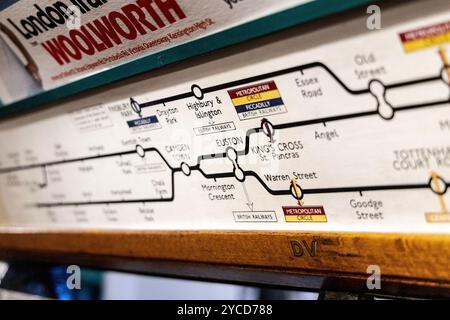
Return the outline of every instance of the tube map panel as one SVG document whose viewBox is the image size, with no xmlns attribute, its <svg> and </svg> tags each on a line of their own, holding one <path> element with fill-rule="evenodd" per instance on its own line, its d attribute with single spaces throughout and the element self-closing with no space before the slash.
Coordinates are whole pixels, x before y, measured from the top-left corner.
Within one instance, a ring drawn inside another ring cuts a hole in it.
<svg viewBox="0 0 450 320">
<path fill-rule="evenodd" d="M 0 122 L 0 223 L 4 229 L 52 229 L 217 230 L 303 230 L 383 232 L 449 233 L 450 219 L 450 71 L 449 58 L 450 10 L 446 1 L 433 0 L 425 2 L 408 2 L 382 11 L 382 29 L 373 31 L 367 29 L 366 13 L 349 15 L 345 21 L 331 21 L 322 27 L 300 27 L 253 41 L 230 50 L 157 72 L 149 77 L 141 77 L 50 108 Z"/>
</svg>

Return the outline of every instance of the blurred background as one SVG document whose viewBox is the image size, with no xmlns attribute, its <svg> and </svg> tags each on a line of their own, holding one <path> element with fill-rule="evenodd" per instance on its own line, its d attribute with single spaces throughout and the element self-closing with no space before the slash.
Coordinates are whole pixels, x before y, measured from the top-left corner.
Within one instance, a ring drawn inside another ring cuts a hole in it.
<svg viewBox="0 0 450 320">
<path fill-rule="evenodd" d="M 81 268 L 81 289 L 68 289 L 67 280 L 71 274 L 67 272 L 67 266 L 61 265 L 15 264 L 0 263 L 0 299 L 35 299 L 46 298 L 62 300 L 86 300 L 90 299 L 113 300 L 205 300 L 282 300 L 318 300 L 319 293 L 255 287 L 231 284 L 207 282 L 142 275 L 85 268 Z"/>
</svg>

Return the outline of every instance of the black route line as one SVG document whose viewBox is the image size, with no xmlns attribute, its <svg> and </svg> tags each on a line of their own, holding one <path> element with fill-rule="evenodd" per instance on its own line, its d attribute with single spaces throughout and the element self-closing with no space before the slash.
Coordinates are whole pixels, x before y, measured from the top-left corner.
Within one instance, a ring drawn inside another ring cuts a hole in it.
<svg viewBox="0 0 450 320">
<path fill-rule="evenodd" d="M 387 89 L 391 89 L 405 86 L 409 86 L 423 83 L 435 81 L 442 81 L 442 80 L 441 76 L 434 76 L 436 77 L 431 77 L 413 80 L 409 81 L 394 83 L 386 85 L 383 86 Z"/>
<path fill-rule="evenodd" d="M 75 206 L 98 205 L 109 205 L 120 204 L 141 203 L 164 202 L 170 202 L 174 200 L 175 195 L 174 190 L 175 190 L 174 185 L 175 181 L 174 180 L 174 175 L 177 170 L 172 170 L 171 175 L 171 183 L 172 189 L 170 197 L 149 198 L 143 199 L 116 200 L 98 201 L 71 202 L 65 202 L 43 203 L 37 203 L 35 206 L 39 208 L 48 208 L 66 206 Z"/>
<path fill-rule="evenodd" d="M 40 163 L 23 166 L 12 167 L 0 169 L 0 174 L 4 174 L 12 172 L 27 170 L 42 167 L 48 167 L 61 165 L 68 164 L 76 162 L 86 162 L 92 160 L 113 157 L 120 157 L 132 154 L 136 154 L 136 150 L 130 150 L 128 151 L 118 152 L 85 157 L 56 161 L 52 162 Z M 175 170 L 163 156 L 157 148 L 153 147 L 145 148 L 144 149 L 145 152 L 154 152 L 158 153 L 167 166 L 172 170 Z"/>
<path fill-rule="evenodd" d="M 394 111 L 402 111 L 407 110 L 418 109 L 426 107 L 430 107 L 437 106 L 447 103 L 450 103 L 450 98 L 449 100 L 443 101 L 437 101 L 420 104 L 411 105 L 399 106 L 398 106 L 394 108 L 393 107 Z"/>
<path fill-rule="evenodd" d="M 226 89 L 294 72 L 302 72 L 308 69 L 320 67 L 330 74 L 334 80 L 340 84 L 348 93 L 355 95 L 371 93 L 369 89 L 352 90 L 332 71 L 324 64 L 320 62 L 312 63 L 263 74 L 200 89 L 203 94 Z M 142 199 L 72 202 L 39 203 L 35 205 L 40 208 L 48 207 L 94 205 L 103 205 L 129 203 L 168 202 L 173 201 L 175 197 L 175 183 L 174 176 L 176 172 L 183 172 L 182 167 L 172 167 L 167 160 L 156 147 L 142 148 L 145 153 L 150 152 L 155 152 L 160 156 L 171 172 L 171 197 L 166 197 Z M 71 163 L 113 157 L 120 157 L 137 153 L 136 149 L 127 151 L 70 159 L 0 169 L 1 174 L 37 168 L 43 168 L 45 182 L 41 187 L 46 186 L 47 182 L 46 168 Z M 422 184 L 390 185 L 329 188 L 302 189 L 303 194 L 335 193 L 340 192 L 356 192 L 386 190 L 419 189 L 430 188 L 430 184 Z M 273 129 L 284 129 L 337 121 L 370 116 L 379 115 L 377 110 L 354 113 L 273 125 Z M 201 161 L 211 159 L 227 158 L 227 152 L 208 154 L 198 156 L 196 165 L 188 166 L 190 171 L 199 171 L 204 178 L 212 179 L 236 177 L 234 172 L 229 172 L 210 174 L 205 173 L 200 167 Z M 143 108 L 191 97 L 196 97 L 193 91 L 139 104 Z M 273 195 L 291 195 L 290 189 L 280 190 L 272 190 L 255 171 L 243 171 L 244 177 L 250 176 L 255 178 L 263 187 L 266 191 Z M 434 81 L 442 81 L 441 77 L 437 76 L 384 85 L 384 90 Z M 392 107 L 395 112 L 449 104 L 450 100 L 446 100 L 412 105 Z M 261 132 L 262 128 L 247 129 L 244 149 L 235 152 L 239 156 L 248 155 L 250 146 L 250 135 Z M 444 181 L 447 188 L 450 182 Z"/>
<path fill-rule="evenodd" d="M 158 198 L 127 200 L 98 201 L 80 202 L 46 203 L 38 203 L 37 207 L 42 208 L 46 207 L 69 206 L 94 205 L 103 205 L 129 203 L 170 202 L 174 200 L 175 196 L 175 186 L 174 173 L 182 171 L 182 167 L 172 167 L 157 148 L 152 147 L 150 148 L 144 148 L 145 152 L 156 152 L 166 164 L 171 171 L 171 196 L 164 198 Z M 317 194 L 330 193 L 353 192 L 418 189 L 426 189 L 430 188 L 430 183 L 425 184 L 382 185 L 372 186 L 363 186 L 328 188 L 302 189 L 303 194 Z M 368 111 L 354 114 L 343 115 L 288 123 L 272 126 L 276 129 L 283 129 L 307 126 L 326 122 L 330 122 L 350 119 L 354 118 L 378 115 L 378 111 Z M 228 157 L 225 151 L 221 153 L 201 155 L 197 160 L 197 164 L 189 167 L 190 171 L 199 171 L 204 178 L 208 179 L 235 178 L 234 172 L 228 172 L 208 174 L 203 171 L 200 166 L 201 161 L 209 159 L 219 159 Z M 250 176 L 255 178 L 263 187 L 267 192 L 274 196 L 283 195 L 291 195 L 290 189 L 272 190 L 255 171 L 244 171 L 244 177 Z M 393 108 L 396 112 L 441 105 L 442 106 L 448 104 L 450 100 L 435 102 L 420 105 L 404 106 L 400 108 Z M 246 155 L 249 153 L 250 141 L 250 135 L 261 132 L 262 128 L 253 128 L 247 130 L 244 149 L 236 152 L 239 155 Z M 103 158 L 110 156 L 120 156 L 130 154 L 136 154 L 136 150 L 99 156 Z M 450 182 L 444 181 L 447 187 L 450 186 Z M 89 157 L 88 159 L 98 159 L 99 157 Z M 61 163 L 73 162 L 69 160 Z"/>
<path fill-rule="evenodd" d="M 314 62 L 312 63 L 306 64 L 280 70 L 259 75 L 245 78 L 209 87 L 201 88 L 202 93 L 209 93 L 247 84 L 295 72 L 302 72 L 305 70 L 315 68 L 323 68 L 344 90 L 353 95 L 365 94 L 370 93 L 369 88 L 355 90 L 350 88 L 327 66 L 323 63 L 319 62 Z M 171 96 L 161 99 L 145 102 L 139 104 L 141 108 L 145 108 L 192 97 L 196 97 L 192 90 L 191 91 Z M 441 75 L 401 82 L 385 85 L 383 84 L 386 89 L 390 89 L 400 87 L 435 81 L 442 81 Z"/>
</svg>

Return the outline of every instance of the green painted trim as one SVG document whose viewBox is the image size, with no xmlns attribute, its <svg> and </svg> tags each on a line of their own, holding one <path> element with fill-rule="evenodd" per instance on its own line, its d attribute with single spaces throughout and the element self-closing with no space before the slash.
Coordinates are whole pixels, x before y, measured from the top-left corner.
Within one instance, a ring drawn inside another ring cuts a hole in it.
<svg viewBox="0 0 450 320">
<path fill-rule="evenodd" d="M 230 29 L 153 54 L 129 62 L 90 76 L 78 81 L 62 86 L 4 106 L 0 108 L 0 116 L 5 116 L 17 112 L 28 110 L 69 96 L 78 93 L 104 85 L 145 72 L 198 55 L 203 54 L 273 32 L 335 13 L 344 11 L 354 7 L 373 2 L 369 0 L 317 0 L 265 17 L 258 19 Z"/>
</svg>

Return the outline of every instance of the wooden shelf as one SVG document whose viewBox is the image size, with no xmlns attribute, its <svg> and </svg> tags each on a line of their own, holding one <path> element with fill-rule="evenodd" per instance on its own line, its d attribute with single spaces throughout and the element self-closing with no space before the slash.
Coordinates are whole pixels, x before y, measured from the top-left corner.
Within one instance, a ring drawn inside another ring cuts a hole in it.
<svg viewBox="0 0 450 320">
<path fill-rule="evenodd" d="M 235 282 L 244 282 L 320 289 L 341 286 L 363 292 L 368 275 L 367 269 L 371 264 L 380 266 L 384 294 L 396 294 L 405 290 L 414 296 L 434 292 L 439 296 L 450 297 L 450 235 L 355 233 L 221 231 L 170 231 L 152 232 L 90 231 L 86 232 L 62 232 L 0 233 L 0 259 L 44 261 L 56 261 L 67 264 L 78 263 L 89 266 L 120 270 L 172 276 Z"/>
</svg>

